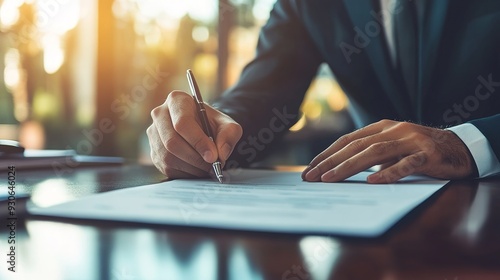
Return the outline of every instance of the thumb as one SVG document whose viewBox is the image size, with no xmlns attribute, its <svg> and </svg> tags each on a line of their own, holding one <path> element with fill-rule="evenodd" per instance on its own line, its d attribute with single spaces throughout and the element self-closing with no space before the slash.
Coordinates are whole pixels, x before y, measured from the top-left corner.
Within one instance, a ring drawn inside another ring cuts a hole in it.
<svg viewBox="0 0 500 280">
<path fill-rule="evenodd" d="M 241 126 L 229 117 L 223 114 L 220 119 L 217 130 L 215 138 L 217 149 L 219 153 L 219 157 L 224 163 L 229 158 L 234 149 L 234 148 L 242 136 L 243 131 Z"/>
</svg>

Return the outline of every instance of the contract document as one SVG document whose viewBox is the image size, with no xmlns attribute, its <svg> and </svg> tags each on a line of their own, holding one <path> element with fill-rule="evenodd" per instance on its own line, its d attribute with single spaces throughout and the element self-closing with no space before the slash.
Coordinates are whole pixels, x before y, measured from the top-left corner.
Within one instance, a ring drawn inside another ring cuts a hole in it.
<svg viewBox="0 0 500 280">
<path fill-rule="evenodd" d="M 365 237 L 374 237 L 382 234 L 417 206 L 445 185 L 447 181 L 432 180 L 426 177 L 408 177 L 395 184 L 383 185 L 366 184 L 366 177 L 372 173 L 364 172 L 339 183 L 311 183 L 302 181 L 300 173 L 256 170 L 238 170 L 225 173 L 226 183 L 220 184 L 211 179 L 197 180 L 176 180 L 92 195 L 81 199 L 45 208 L 33 207 L 29 211 L 36 215 L 83 219 L 107 220 L 183 226 L 189 226 L 269 232 L 334 234 Z"/>
</svg>

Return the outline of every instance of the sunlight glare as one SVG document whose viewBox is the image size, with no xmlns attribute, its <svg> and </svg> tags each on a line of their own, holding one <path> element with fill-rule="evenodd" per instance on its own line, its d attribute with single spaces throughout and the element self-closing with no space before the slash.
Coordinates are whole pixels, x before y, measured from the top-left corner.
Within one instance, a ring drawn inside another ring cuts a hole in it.
<svg viewBox="0 0 500 280">
<path fill-rule="evenodd" d="M 207 27 L 203 26 L 198 26 L 194 28 L 193 27 L 192 36 L 193 40 L 200 43 L 206 42 L 209 38 L 209 31 Z"/>
<path fill-rule="evenodd" d="M 19 8 L 24 2 L 23 0 L 5 0 L 2 4 L 0 8 L 0 22 L 4 27 L 8 27 L 12 26 L 17 23 L 20 17 L 20 13 Z"/>
<path fill-rule="evenodd" d="M 64 51 L 61 46 L 61 43 L 59 38 L 55 36 L 45 36 L 43 40 L 44 62 L 44 68 L 45 72 L 49 74 L 53 74 L 57 72 L 64 63 Z"/>
<path fill-rule="evenodd" d="M 302 268 L 310 273 L 311 278 L 319 280 L 324 279 L 331 279 L 337 262 L 342 251 L 342 249 L 338 241 L 332 238 L 317 236 L 308 236 L 301 239 L 299 245 L 304 261 L 305 267 Z"/>
<path fill-rule="evenodd" d="M 76 199 L 74 195 L 67 187 L 72 184 L 68 180 L 61 178 L 55 178 L 53 179 L 49 179 L 37 184 L 35 187 L 35 191 L 32 193 L 31 200 L 35 204 L 40 207 L 47 207 L 66 202 Z"/>
<path fill-rule="evenodd" d="M 18 86 L 20 81 L 20 71 L 19 67 L 20 61 L 20 55 L 18 50 L 11 48 L 6 52 L 5 57 L 4 81 L 6 86 L 11 90 L 12 90 Z"/>
<path fill-rule="evenodd" d="M 145 36 L 145 41 L 148 46 L 156 46 L 160 44 L 162 37 L 161 29 L 157 26 L 153 26 L 149 28 L 148 28 L 146 33 Z"/>
<path fill-rule="evenodd" d="M 207 22 L 207 23 L 212 21 L 217 17 L 218 13 L 218 1 L 212 0 L 213 1 L 201 0 L 190 0 L 188 9 L 190 17 L 194 19 L 194 20 L 198 20 L 203 22 Z"/>
<path fill-rule="evenodd" d="M 252 10 L 254 17 L 261 21 L 266 21 L 269 17 L 269 15 L 272 9 L 272 7 L 275 2 L 274 0 L 257 0 Z"/>
<path fill-rule="evenodd" d="M 68 31 L 74 29 L 77 25 L 80 19 L 81 12 L 79 0 L 65 1 L 54 1 L 49 3 L 45 0 L 36 0 L 36 7 L 37 27 L 42 33 L 64 35 Z"/>
<path fill-rule="evenodd" d="M 166 17 L 171 17 L 176 19 L 180 19 L 186 15 L 188 10 L 188 1 L 170 0 L 166 0 L 159 3 L 155 1 L 156 4 L 161 6 L 162 11 L 168 16 Z"/>
</svg>

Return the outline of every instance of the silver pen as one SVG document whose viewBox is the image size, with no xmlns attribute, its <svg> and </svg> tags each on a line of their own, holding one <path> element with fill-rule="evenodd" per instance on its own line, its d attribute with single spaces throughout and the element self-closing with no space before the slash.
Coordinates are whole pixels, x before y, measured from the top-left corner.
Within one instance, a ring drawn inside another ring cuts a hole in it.
<svg viewBox="0 0 500 280">
<path fill-rule="evenodd" d="M 191 91 L 198 109 L 198 115 L 204 131 L 207 136 L 214 142 L 215 142 L 211 127 L 210 127 L 203 100 L 197 83 L 193 74 L 190 68 L 187 72 L 187 77 Z M 218 181 L 223 184 L 223 176 L 221 163 L 218 157 L 217 159 L 212 165 L 214 171 Z"/>
</svg>

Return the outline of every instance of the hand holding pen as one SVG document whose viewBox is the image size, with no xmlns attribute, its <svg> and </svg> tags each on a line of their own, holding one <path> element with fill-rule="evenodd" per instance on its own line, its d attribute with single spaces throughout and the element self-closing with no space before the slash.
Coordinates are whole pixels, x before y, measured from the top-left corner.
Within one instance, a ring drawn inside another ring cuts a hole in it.
<svg viewBox="0 0 500 280">
<path fill-rule="evenodd" d="M 242 133 L 242 127 L 228 116 L 206 104 L 202 104 L 205 109 L 207 127 L 211 128 L 213 142 L 209 137 L 199 115 L 200 110 L 197 102 L 193 101 L 193 96 L 181 91 L 174 91 L 169 94 L 165 103 L 152 110 L 151 114 L 153 121 L 147 132 L 151 149 L 151 155 L 153 162 L 158 169 L 170 179 L 185 178 L 200 178 L 207 177 L 209 173 L 214 173 L 214 164 L 219 160 L 221 169 L 230 156 L 236 144 L 240 140 Z"/>
<path fill-rule="evenodd" d="M 195 78 L 191 70 L 187 70 L 187 77 L 189 84 L 198 112 L 199 120 L 201 123 L 203 130 L 208 137 L 211 141 L 215 142 L 215 140 L 209 122 L 206 112 L 205 105 Z M 223 184 L 223 176 L 221 162 L 218 156 L 216 161 L 212 163 L 213 170 L 216 177 L 219 182 Z"/>
</svg>

